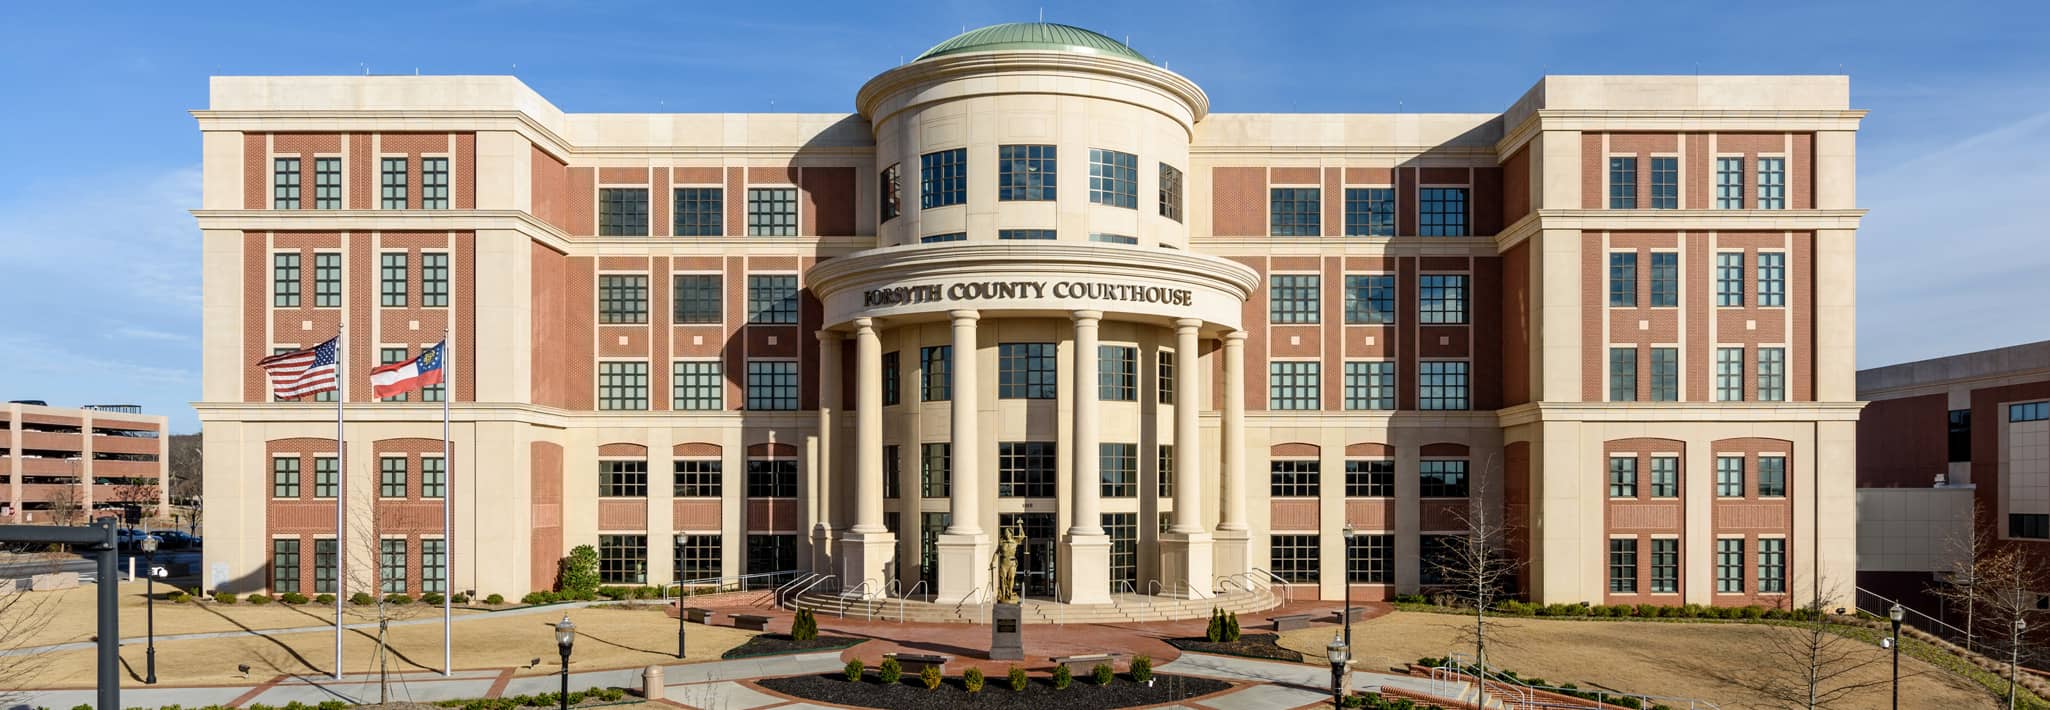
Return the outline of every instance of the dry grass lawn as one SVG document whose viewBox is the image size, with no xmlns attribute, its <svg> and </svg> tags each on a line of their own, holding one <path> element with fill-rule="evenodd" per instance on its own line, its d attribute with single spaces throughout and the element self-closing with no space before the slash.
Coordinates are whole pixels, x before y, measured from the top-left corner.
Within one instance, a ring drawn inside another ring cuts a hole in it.
<svg viewBox="0 0 2050 710">
<path fill-rule="evenodd" d="M 1573 682 L 1580 687 L 1703 699 L 1727 709 L 1785 707 L 1745 685 L 1787 670 L 1764 667 L 1769 634 L 1797 634 L 1796 629 L 1736 624 L 1520 619 L 1505 619 L 1490 631 L 1489 664 L 1553 683 Z M 1400 611 L 1354 625 L 1355 652 L 1362 670 L 1385 670 L 1428 656 L 1442 656 L 1462 650 L 1458 627 L 1471 625 L 1471 617 Z M 2001 704 L 1978 686 L 1913 658 L 1902 656 L 1902 706 L 1917 708 L 1997 708 Z M 1282 634 L 1282 644 L 1320 662 L 1335 626 L 1319 625 Z M 1892 667 L 1881 648 L 1861 646 L 1881 662 L 1861 669 L 1858 680 L 1885 680 Z M 1848 707 L 1887 708 L 1889 690 L 1884 684 L 1850 700 Z"/>
<path fill-rule="evenodd" d="M 171 603 L 161 595 L 174 591 L 165 585 L 155 585 L 160 595 L 155 607 L 155 628 L 158 635 L 286 628 L 331 624 L 332 606 L 312 604 L 297 606 L 275 603 L 259 606 L 241 602 L 231 605 L 212 603 Z M 46 623 L 18 643 L 23 646 L 41 646 L 92 640 L 96 630 L 96 586 L 86 584 L 78 588 L 55 592 L 30 593 L 22 602 L 47 618 Z M 143 636 L 146 628 L 146 582 L 123 582 L 119 586 L 120 631 L 123 637 Z M 355 607 L 346 607 L 347 623 L 373 621 L 375 616 Z M 453 611 L 458 617 L 484 612 L 457 605 Z M 429 606 L 412 607 L 425 615 Z M 437 605 L 432 614 L 440 614 Z"/>
</svg>

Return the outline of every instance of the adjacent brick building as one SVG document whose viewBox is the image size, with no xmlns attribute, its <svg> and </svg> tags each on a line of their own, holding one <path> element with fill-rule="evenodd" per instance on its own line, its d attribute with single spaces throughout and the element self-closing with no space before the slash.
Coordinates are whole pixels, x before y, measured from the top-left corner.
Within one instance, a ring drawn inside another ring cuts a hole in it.
<svg viewBox="0 0 2050 710">
<path fill-rule="evenodd" d="M 137 407 L 123 405 L 68 408 L 16 402 L 0 405 L 0 484 L 5 506 L 0 518 L 8 523 L 81 524 L 89 518 L 116 517 L 130 521 L 163 514 L 167 503 L 169 444 L 166 417 L 142 414 Z"/>
</svg>

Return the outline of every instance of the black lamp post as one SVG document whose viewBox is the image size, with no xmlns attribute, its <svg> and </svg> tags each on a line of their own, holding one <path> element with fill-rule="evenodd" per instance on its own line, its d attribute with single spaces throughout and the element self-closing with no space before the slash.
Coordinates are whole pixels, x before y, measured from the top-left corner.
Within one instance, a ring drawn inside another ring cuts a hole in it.
<svg viewBox="0 0 2050 710">
<path fill-rule="evenodd" d="M 1327 658 L 1330 663 L 1332 671 L 1332 702 L 1334 708 L 1343 708 L 1342 689 L 1342 683 L 1345 666 L 1349 658 L 1349 646 L 1342 637 L 1335 637 L 1327 646 Z"/>
<path fill-rule="evenodd" d="M 562 620 L 555 625 L 555 639 L 558 645 L 561 661 L 560 710 L 569 710 L 569 672 L 568 668 L 575 636 L 575 626 L 566 614 Z"/>
<path fill-rule="evenodd" d="M 1352 550 L 1352 542 L 1356 534 L 1355 527 L 1348 521 L 1343 528 L 1343 536 L 1346 546 L 1345 593 L 1345 607 L 1343 612 L 1344 634 L 1343 640 L 1348 649 L 1352 644 L 1352 617 L 1354 607 L 1352 597 L 1352 582 L 1350 574 L 1350 561 Z"/>
<path fill-rule="evenodd" d="M 147 534 L 140 540 L 145 557 L 147 594 L 146 598 L 148 639 L 146 654 L 146 684 L 156 684 L 154 640 L 154 584 L 155 574 L 154 555 L 158 548 L 159 542 L 157 537 Z"/>
<path fill-rule="evenodd" d="M 683 660 L 686 656 L 686 623 L 684 605 L 685 598 L 682 593 L 682 588 L 679 584 L 676 604 L 678 621 L 677 632 L 677 648 L 676 657 Z"/>
<path fill-rule="evenodd" d="M 1902 642 L 1900 633 L 1905 613 L 1904 609 L 1900 604 L 1896 603 L 1889 608 L 1888 615 L 1891 622 L 1892 678 L 1892 709 L 1899 710 L 1899 665 L 1900 647 Z"/>
</svg>

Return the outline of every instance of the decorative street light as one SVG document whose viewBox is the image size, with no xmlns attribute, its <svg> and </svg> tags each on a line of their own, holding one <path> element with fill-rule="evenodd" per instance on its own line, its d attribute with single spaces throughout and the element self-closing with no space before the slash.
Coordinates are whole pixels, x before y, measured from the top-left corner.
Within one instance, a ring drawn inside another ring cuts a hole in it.
<svg viewBox="0 0 2050 710">
<path fill-rule="evenodd" d="M 1899 663 L 1901 640 L 1901 628 L 1905 613 L 1904 608 L 1898 603 L 1894 603 L 1889 609 L 1888 614 L 1891 624 L 1892 635 L 1890 639 L 1892 654 L 1892 706 L 1895 710 L 1899 709 Z"/>
<path fill-rule="evenodd" d="M 1333 640 L 1327 645 L 1327 656 L 1332 669 L 1332 700 L 1334 709 L 1343 707 L 1342 688 L 1342 682 L 1345 665 L 1349 661 L 1350 651 L 1349 645 L 1341 636 L 1334 636 Z"/>
<path fill-rule="evenodd" d="M 1344 634 L 1344 642 L 1347 647 L 1352 646 L 1352 622 L 1353 610 L 1351 568 L 1352 544 L 1357 533 L 1353 525 L 1348 521 L 1343 528 L 1343 536 L 1346 545 L 1345 594 L 1345 607 L 1343 612 Z"/>
<path fill-rule="evenodd" d="M 678 624 L 677 631 L 677 648 L 676 657 L 683 660 L 686 655 L 686 624 L 684 604 L 685 598 L 682 592 L 683 587 L 679 584 L 676 604 Z"/>
<path fill-rule="evenodd" d="M 148 636 L 146 674 L 145 683 L 153 685 L 157 683 L 155 668 L 154 629 L 154 580 L 156 576 L 154 561 L 154 555 L 160 543 L 156 536 L 145 534 L 140 542 L 146 559 L 147 594 L 146 599 Z"/>
<path fill-rule="evenodd" d="M 561 710 L 568 710 L 569 704 L 569 663 L 575 638 L 576 628 L 566 613 L 563 618 L 555 627 L 555 639 L 558 645 L 561 661 L 561 679 L 560 706 Z"/>
<path fill-rule="evenodd" d="M 2016 618 L 2013 623 L 2013 630 L 2010 641 L 2010 662 L 2009 685 L 2007 696 L 2007 708 L 2011 710 L 2015 709 L 2016 697 L 2018 654 L 2021 637 L 2026 627 L 2025 621 L 2020 618 Z"/>
</svg>

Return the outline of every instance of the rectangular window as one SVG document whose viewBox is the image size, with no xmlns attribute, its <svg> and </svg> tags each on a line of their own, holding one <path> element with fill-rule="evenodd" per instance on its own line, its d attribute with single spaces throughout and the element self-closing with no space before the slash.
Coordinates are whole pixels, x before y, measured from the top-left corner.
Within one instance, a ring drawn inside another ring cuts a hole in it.
<svg viewBox="0 0 2050 710">
<path fill-rule="evenodd" d="M 922 208 L 927 209 L 965 203 L 966 191 L 966 160 L 965 147 L 923 154 L 921 158 L 921 182 Z"/>
<path fill-rule="evenodd" d="M 880 222 L 886 222 L 902 214 L 902 187 L 901 164 L 893 164 L 881 172 L 879 179 L 879 208 Z"/>
<path fill-rule="evenodd" d="M 427 498 L 438 499 L 446 496 L 446 471 L 444 458 L 437 456 L 424 456 L 420 459 L 421 467 L 421 498 Z"/>
<path fill-rule="evenodd" d="M 445 210 L 450 208 L 449 193 L 449 159 L 445 157 L 424 157 L 422 161 L 422 209 Z"/>
<path fill-rule="evenodd" d="M 1716 496 L 1737 498 L 1745 496 L 1745 484 L 1744 458 L 1740 456 L 1719 456 L 1716 460 Z"/>
<path fill-rule="evenodd" d="M 272 576 L 269 591 L 280 594 L 300 592 L 300 541 L 296 539 L 273 539 L 272 544 Z"/>
<path fill-rule="evenodd" d="M 1270 294 L 1270 322 L 1277 324 L 1313 324 L 1319 322 L 1319 304 L 1320 276 L 1312 274 L 1278 274 L 1271 277 Z"/>
<path fill-rule="evenodd" d="M 1394 322 L 1395 276 L 1387 274 L 1377 275 L 1345 275 L 1345 311 L 1346 324 L 1389 324 Z"/>
<path fill-rule="evenodd" d="M 407 253 L 384 253 L 380 255 L 380 305 L 384 307 L 404 307 L 407 301 L 409 282 Z"/>
<path fill-rule="evenodd" d="M 600 534 L 598 548 L 598 571 L 600 584 L 646 584 L 646 535 L 626 535 Z"/>
<path fill-rule="evenodd" d="M 274 163 L 274 192 L 273 209 L 295 210 L 300 208 L 301 175 L 301 166 L 299 158 L 275 158 Z"/>
<path fill-rule="evenodd" d="M 946 401 L 950 399 L 952 350 L 951 346 L 928 346 L 920 348 L 920 383 L 921 401 L 929 402 L 938 401 Z"/>
<path fill-rule="evenodd" d="M 746 409 L 753 411 L 792 411 L 798 409 L 798 362 L 785 360 L 750 360 L 747 364 L 747 392 Z"/>
<path fill-rule="evenodd" d="M 1110 542 L 1109 559 L 1109 580 L 1113 590 L 1134 588 L 1138 581 L 1138 526 L 1136 513 L 1104 513 L 1100 515 L 1101 526 Z"/>
<path fill-rule="evenodd" d="M 929 235 L 924 236 L 920 238 L 920 243 L 938 243 L 947 242 L 966 241 L 967 237 L 966 232 L 954 232 L 948 233 Z"/>
<path fill-rule="evenodd" d="M 1104 497 L 1119 498 L 1136 497 L 1138 492 L 1137 444 L 1128 443 L 1099 443 L 1099 454 L 1100 495 Z"/>
<path fill-rule="evenodd" d="M 421 539 L 421 550 L 422 593 L 447 594 L 446 573 L 446 543 L 440 539 Z"/>
<path fill-rule="evenodd" d="M 1347 188 L 1345 192 L 1345 236 L 1395 236 L 1395 191 L 1390 188 Z"/>
<path fill-rule="evenodd" d="M 1785 305 L 1785 254 L 1781 252 L 1760 252 L 1758 256 L 1757 266 L 1758 278 L 1757 305 L 1764 307 L 1779 307 Z"/>
<path fill-rule="evenodd" d="M 387 594 L 407 594 L 407 541 L 403 539 L 380 539 L 380 592 Z"/>
<path fill-rule="evenodd" d="M 745 573 L 756 574 L 794 569 L 796 562 L 796 536 L 789 534 L 749 534 L 746 540 Z"/>
<path fill-rule="evenodd" d="M 1347 541 L 1347 582 L 1354 584 L 1388 584 L 1392 582 L 1393 553 L 1393 536 L 1386 534 L 1354 534 Z"/>
<path fill-rule="evenodd" d="M 1651 290 L 1650 295 L 1652 307 L 1677 307 L 1679 298 L 1678 275 L 1678 254 L 1674 252 L 1652 252 L 1651 257 Z"/>
<path fill-rule="evenodd" d="M 406 498 L 408 493 L 408 462 L 406 457 L 379 457 L 380 479 L 379 496 L 385 498 Z"/>
<path fill-rule="evenodd" d="M 1716 278 L 1717 284 L 1717 305 L 1723 307 L 1740 307 L 1744 305 L 1744 254 L 1740 252 L 1720 252 L 1716 254 L 1717 260 Z"/>
<path fill-rule="evenodd" d="M 1419 363 L 1419 410 L 1465 410 L 1469 408 L 1468 397 L 1468 363 L 1461 361 L 1424 361 Z"/>
<path fill-rule="evenodd" d="M 1758 401 L 1786 401 L 1785 382 L 1785 348 L 1763 347 L 1757 350 L 1758 365 L 1757 370 Z"/>
<path fill-rule="evenodd" d="M 278 457 L 273 459 L 273 498 L 299 498 L 300 492 L 301 460 L 296 457 Z"/>
<path fill-rule="evenodd" d="M 648 367 L 646 362 L 599 362 L 599 410 L 648 410 Z"/>
<path fill-rule="evenodd" d="M 1653 538 L 1651 542 L 1651 567 L 1650 592 L 1655 593 L 1678 593 L 1679 541 L 1673 538 Z"/>
<path fill-rule="evenodd" d="M 421 306 L 426 307 L 447 307 L 449 303 L 449 257 L 448 253 L 430 252 L 421 254 L 421 277 L 422 285 Z"/>
<path fill-rule="evenodd" d="M 396 348 L 380 348 L 379 365 L 388 365 L 407 361 L 409 353 L 407 349 L 403 347 Z M 380 401 L 404 401 L 408 400 L 408 394 L 403 393 L 392 397 L 384 398 Z"/>
<path fill-rule="evenodd" d="M 1344 405 L 1347 410 L 1363 411 L 1368 410 L 1395 410 L 1395 363 L 1391 361 L 1349 361 L 1344 364 Z"/>
<path fill-rule="evenodd" d="M 1003 240 L 1054 240 L 1058 237 L 1056 230 L 1048 229 L 1006 229 L 998 231 L 998 239 Z"/>
<path fill-rule="evenodd" d="M 1740 538 L 1717 539 L 1716 585 L 1718 593 L 1741 593 L 1745 591 L 1744 569 L 1745 565 L 1744 540 Z"/>
<path fill-rule="evenodd" d="M 295 308 L 300 305 L 301 291 L 301 256 L 296 253 L 279 253 L 273 255 L 273 306 L 281 308 Z"/>
<path fill-rule="evenodd" d="M 1637 590 L 1637 539 L 1609 539 L 1609 584 L 1608 591 L 1613 594 L 1634 594 Z"/>
<path fill-rule="evenodd" d="M 314 594 L 334 594 L 337 589 L 337 541 L 333 539 L 315 539 L 314 544 Z"/>
<path fill-rule="evenodd" d="M 748 323 L 755 325 L 793 325 L 798 323 L 798 294 L 797 275 L 748 275 Z"/>
<path fill-rule="evenodd" d="M 1743 183 L 1743 157 L 1717 157 L 1716 162 L 1716 189 L 1715 208 L 1728 210 L 1743 209 L 1744 188 Z"/>
<path fill-rule="evenodd" d="M 1110 206 L 1136 209 L 1137 180 L 1136 173 L 1137 156 L 1132 154 L 1102 149 L 1091 149 L 1089 154 L 1090 162 L 1089 199 L 1091 203 Z"/>
<path fill-rule="evenodd" d="M 1759 593 L 1785 593 L 1785 538 L 1759 538 L 1758 543 L 1758 560 L 1757 581 Z"/>
<path fill-rule="evenodd" d="M 674 212 L 672 219 L 672 234 L 678 237 L 695 237 L 720 236 L 724 234 L 723 189 L 714 187 L 674 188 L 672 196 Z"/>
<path fill-rule="evenodd" d="M 2009 538 L 2026 539 L 2050 539 L 2050 515 L 2042 514 L 2028 514 L 2010 513 L 2009 518 L 2009 527 L 2008 534 Z"/>
<path fill-rule="evenodd" d="M 673 276 L 673 324 L 717 324 L 723 321 L 723 280 L 720 274 L 679 274 Z"/>
<path fill-rule="evenodd" d="M 1676 209 L 1678 205 L 1678 157 L 1652 157 L 1651 209 Z"/>
<path fill-rule="evenodd" d="M 1275 236 L 1317 236 L 1321 234 L 1320 218 L 1321 212 L 1319 188 L 1270 188 L 1270 235 Z"/>
<path fill-rule="evenodd" d="M 314 457 L 314 498 L 336 498 L 339 487 L 339 469 L 338 458 L 330 457 Z"/>
<path fill-rule="evenodd" d="M 1420 236 L 1464 236 L 1468 234 L 1466 218 L 1467 188 L 1422 188 L 1420 192 Z"/>
<path fill-rule="evenodd" d="M 798 461 L 794 459 L 749 459 L 746 463 L 746 495 L 751 498 L 796 498 L 798 489 Z"/>
<path fill-rule="evenodd" d="M 1468 462 L 1464 460 L 1424 460 L 1419 462 L 1420 497 L 1433 498 L 1463 498 L 1469 496 Z"/>
<path fill-rule="evenodd" d="M 887 406 L 896 405 L 901 402 L 901 373 L 900 358 L 897 350 L 881 355 L 881 383 L 883 404 Z"/>
<path fill-rule="evenodd" d="M 718 411 L 724 409 L 723 398 L 724 386 L 722 362 L 715 360 L 691 360 L 674 362 L 672 376 L 673 397 L 672 408 L 679 411 Z"/>
<path fill-rule="evenodd" d="M 679 583 L 697 581 L 716 582 L 721 575 L 724 556 L 722 536 L 717 534 L 679 534 L 674 537 L 675 581 Z"/>
<path fill-rule="evenodd" d="M 1136 347 L 1109 345 L 1099 345 L 1098 350 L 1098 384 L 1100 401 L 1136 401 L 1137 379 Z"/>
<path fill-rule="evenodd" d="M 1609 254 L 1609 288 L 1608 298 L 1610 307 L 1635 307 L 1637 303 L 1637 291 L 1638 255 L 1634 252 L 1614 252 Z"/>
<path fill-rule="evenodd" d="M 1971 448 L 1971 409 L 1963 410 L 1949 410 L 1947 420 L 1947 461 L 1951 463 L 1972 461 Z"/>
<path fill-rule="evenodd" d="M 342 299 L 342 256 L 338 253 L 315 253 L 314 284 L 315 288 L 314 305 L 319 308 L 340 307 Z"/>
<path fill-rule="evenodd" d="M 1157 476 L 1156 497 L 1162 500 L 1171 500 L 1174 494 L 1174 485 L 1173 445 L 1158 445 L 1156 449 L 1156 472 Z"/>
<path fill-rule="evenodd" d="M 1609 498 L 1637 498 L 1638 459 L 1633 456 L 1617 456 L 1609 458 L 1608 472 L 1609 476 Z"/>
<path fill-rule="evenodd" d="M 1442 585 L 1448 582 L 1447 569 L 1456 568 L 1459 557 L 1460 548 L 1464 546 L 1465 540 L 1463 535 L 1419 535 L 1419 581 L 1421 585 L 1428 586 Z"/>
<path fill-rule="evenodd" d="M 2009 405 L 2009 422 L 2016 423 L 2034 421 L 2039 421 L 2050 419 L 2050 402 L 2035 402 Z"/>
<path fill-rule="evenodd" d="M 901 446 L 893 444 L 884 446 L 883 477 L 884 498 L 889 499 L 897 499 L 901 497 L 901 479 L 902 473 Z M 890 529 L 894 532 L 895 527 L 890 525 Z M 893 512 L 886 515 L 895 515 Z"/>
<path fill-rule="evenodd" d="M 1616 402 L 1637 401 L 1637 349 L 1633 347 L 1612 347 L 1609 351 L 1609 401 Z"/>
<path fill-rule="evenodd" d="M 999 399 L 1055 399 L 1057 394 L 1057 373 L 1056 346 L 1052 343 L 1001 343 L 999 347 Z"/>
<path fill-rule="evenodd" d="M 1637 158 L 1612 156 L 1609 160 L 1609 209 L 1635 209 L 1637 205 Z"/>
<path fill-rule="evenodd" d="M 1785 159 L 1760 157 L 1757 161 L 1757 209 L 1785 209 Z"/>
<path fill-rule="evenodd" d="M 951 487 L 951 443 L 926 443 L 921 445 L 921 496 L 925 498 L 945 498 L 949 496 Z"/>
<path fill-rule="evenodd" d="M 1308 584 L 1318 582 L 1320 569 L 1319 558 L 1319 535 L 1277 534 L 1271 536 L 1271 560 L 1274 574 L 1293 584 Z"/>
<path fill-rule="evenodd" d="M 1786 458 L 1781 456 L 1759 456 L 1757 462 L 1757 494 L 1761 497 L 1784 497 L 1786 493 Z"/>
<path fill-rule="evenodd" d="M 1137 244 L 1137 238 L 1132 236 L 1104 233 L 1091 233 L 1089 236 L 1089 241 L 1093 242 L 1132 245 Z"/>
<path fill-rule="evenodd" d="M 1270 459 L 1270 496 L 1278 498 L 1314 498 L 1319 495 L 1320 473 L 1320 462 L 1313 459 Z"/>
<path fill-rule="evenodd" d="M 648 493 L 647 480 L 647 465 L 645 460 L 600 460 L 598 464 L 598 495 L 602 497 L 646 497 Z"/>
<path fill-rule="evenodd" d="M 1181 171 L 1165 163 L 1159 163 L 1160 215 L 1180 223 L 1182 219 L 1183 176 Z"/>
<path fill-rule="evenodd" d="M 798 220 L 797 207 L 797 190 L 793 188 L 748 188 L 748 193 L 747 236 L 796 236 Z"/>
<path fill-rule="evenodd" d="M 1160 404 L 1172 405 L 1174 401 L 1174 379 L 1175 355 L 1173 351 L 1161 350 L 1156 352 L 1156 401 Z"/>
<path fill-rule="evenodd" d="M 998 201 L 1053 201 L 1056 195 L 1057 170 L 1056 147 L 1052 145 L 1000 145 L 999 150 Z"/>
<path fill-rule="evenodd" d="M 337 157 L 315 158 L 315 185 L 314 208 L 321 210 L 337 210 L 342 208 L 342 160 Z"/>
<path fill-rule="evenodd" d="M 1423 324 L 1463 324 L 1467 322 L 1468 275 L 1427 274 L 1420 277 L 1420 300 L 1419 319 Z"/>
<path fill-rule="evenodd" d="M 1650 459 L 1650 496 L 1654 498 L 1676 498 L 1679 494 L 1679 458 L 1669 456 L 1655 456 Z"/>
<path fill-rule="evenodd" d="M 1054 442 L 1000 442 L 999 447 L 999 496 L 1007 498 L 1053 498 L 1056 494 L 1056 451 Z"/>
<path fill-rule="evenodd" d="M 1379 498 L 1393 497 L 1395 464 L 1393 460 L 1379 459 L 1370 460 L 1346 460 L 1345 465 L 1346 497 Z"/>
<path fill-rule="evenodd" d="M 673 496 L 677 498 L 717 498 L 721 496 L 723 477 L 723 462 L 719 459 L 679 459 L 673 461 Z"/>
<path fill-rule="evenodd" d="M 1651 401 L 1678 401 L 1679 385 L 1679 361 L 1677 348 L 1651 348 Z"/>
<path fill-rule="evenodd" d="M 396 158 L 381 158 L 381 208 L 388 210 L 402 210 L 407 208 L 407 194 L 408 188 L 407 159 L 402 157 Z"/>
<path fill-rule="evenodd" d="M 1320 363 L 1315 361 L 1272 361 L 1270 365 L 1270 410 L 1320 410 L 1319 390 Z"/>
<path fill-rule="evenodd" d="M 1716 379 L 1717 401 L 1741 401 L 1745 399 L 1743 390 L 1744 376 L 1743 348 L 1717 348 Z"/>
</svg>

